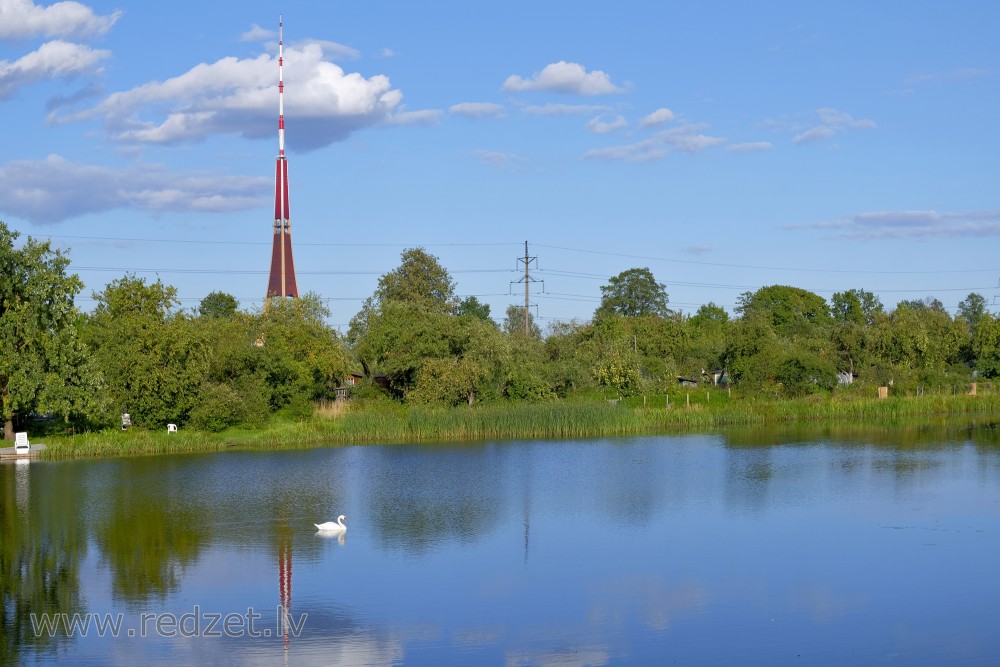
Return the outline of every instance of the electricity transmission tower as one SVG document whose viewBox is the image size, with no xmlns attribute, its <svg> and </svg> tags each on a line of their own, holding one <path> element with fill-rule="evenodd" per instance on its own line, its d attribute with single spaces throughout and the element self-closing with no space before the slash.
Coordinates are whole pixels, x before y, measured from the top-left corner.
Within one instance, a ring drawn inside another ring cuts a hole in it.
<svg viewBox="0 0 1000 667">
<path fill-rule="evenodd" d="M 530 320 L 529 313 L 531 305 L 530 302 L 530 287 L 531 283 L 542 282 L 544 292 L 544 281 L 532 278 L 530 274 L 530 265 L 534 262 L 536 270 L 538 268 L 537 261 L 537 257 L 530 257 L 528 251 L 528 241 L 525 241 L 525 253 L 523 257 L 518 259 L 519 265 L 523 263 L 524 271 L 524 276 L 516 281 L 511 281 L 510 285 L 517 284 L 524 284 L 524 332 L 526 336 L 530 336 Z"/>
</svg>

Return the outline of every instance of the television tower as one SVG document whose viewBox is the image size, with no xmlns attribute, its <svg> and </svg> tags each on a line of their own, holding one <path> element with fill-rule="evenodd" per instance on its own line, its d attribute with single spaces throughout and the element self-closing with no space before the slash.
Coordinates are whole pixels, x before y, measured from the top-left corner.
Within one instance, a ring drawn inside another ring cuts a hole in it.
<svg viewBox="0 0 1000 667">
<path fill-rule="evenodd" d="M 282 20 L 279 16 L 279 83 L 278 87 L 279 97 L 279 119 L 278 126 L 279 152 L 276 162 L 275 197 L 272 255 L 266 297 L 298 297 L 292 252 L 289 212 L 287 163 L 284 147 L 283 86 L 283 67 Z"/>
</svg>

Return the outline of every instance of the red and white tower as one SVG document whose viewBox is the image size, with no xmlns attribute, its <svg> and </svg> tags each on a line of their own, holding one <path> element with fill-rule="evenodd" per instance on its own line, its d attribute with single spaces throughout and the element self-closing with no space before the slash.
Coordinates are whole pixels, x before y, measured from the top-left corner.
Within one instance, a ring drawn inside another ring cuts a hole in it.
<svg viewBox="0 0 1000 667">
<path fill-rule="evenodd" d="M 272 256 L 266 297 L 298 297 L 292 251 L 289 212 L 287 163 L 284 147 L 283 86 L 283 63 L 282 20 L 279 16 L 279 86 L 279 121 L 278 125 L 279 153 L 276 162 L 275 195 Z"/>
</svg>

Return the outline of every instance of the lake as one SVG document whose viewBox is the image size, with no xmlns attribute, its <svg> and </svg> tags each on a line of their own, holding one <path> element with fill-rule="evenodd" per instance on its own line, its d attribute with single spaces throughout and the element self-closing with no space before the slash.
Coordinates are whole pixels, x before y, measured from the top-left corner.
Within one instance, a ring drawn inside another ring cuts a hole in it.
<svg viewBox="0 0 1000 667">
<path fill-rule="evenodd" d="M 994 424 L 951 424 L 902 429 L 778 430 L 592 440 L 340 447 L 0 465 L 0 583 L 3 599 L 0 663 L 73 664 L 506 665 L 994 665 L 1000 663 L 1000 429 Z M 349 528 L 342 539 L 318 534 L 313 524 L 335 519 L 346 514 Z"/>
</svg>

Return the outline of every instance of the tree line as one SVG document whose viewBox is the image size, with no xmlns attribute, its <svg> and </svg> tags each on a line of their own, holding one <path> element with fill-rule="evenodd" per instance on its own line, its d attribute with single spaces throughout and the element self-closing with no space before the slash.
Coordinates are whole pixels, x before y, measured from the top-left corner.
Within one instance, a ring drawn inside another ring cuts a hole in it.
<svg viewBox="0 0 1000 667">
<path fill-rule="evenodd" d="M 952 317 L 937 299 L 903 301 L 888 311 L 874 294 L 859 288 L 837 293 L 829 300 L 794 286 L 775 285 L 742 294 L 732 315 L 711 302 L 690 315 L 670 309 L 668 291 L 647 268 L 632 268 L 608 280 L 591 320 L 554 323 L 544 334 L 524 309 L 510 305 L 500 325 L 491 316 L 490 307 L 473 297 L 458 299 L 453 278 L 434 256 L 419 247 L 403 251 L 398 267 L 383 275 L 343 336 L 325 322 L 330 313 L 314 292 L 297 299 L 271 299 L 259 310 L 243 311 L 233 296 L 212 291 L 193 312 L 180 309 L 175 287 L 126 274 L 92 295 L 97 305 L 87 314 L 74 305 L 83 283 L 70 272 L 67 254 L 33 238 L 15 248 L 18 234 L 0 222 L 0 402 L 7 439 L 33 415 L 54 415 L 76 429 L 114 428 L 125 411 L 136 425 L 159 428 L 169 422 L 215 432 L 235 425 L 260 426 L 276 414 L 294 418 L 309 417 L 316 399 L 333 398 L 351 373 L 364 378 L 352 391 L 361 397 L 440 405 L 663 393 L 676 388 L 679 378 L 701 380 L 713 376 L 745 395 L 794 396 L 835 391 L 863 391 L 890 384 L 897 393 L 953 386 L 1000 376 L 1000 322 L 980 294 L 969 294 Z"/>
</svg>

